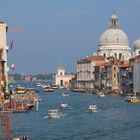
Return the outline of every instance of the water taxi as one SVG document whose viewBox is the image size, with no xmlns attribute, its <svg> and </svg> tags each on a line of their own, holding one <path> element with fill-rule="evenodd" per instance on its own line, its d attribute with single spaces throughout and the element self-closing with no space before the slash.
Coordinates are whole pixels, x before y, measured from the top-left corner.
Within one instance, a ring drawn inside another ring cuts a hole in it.
<svg viewBox="0 0 140 140">
<path fill-rule="evenodd" d="M 60 118 L 60 111 L 57 109 L 49 109 L 48 112 L 48 118 Z"/>
<path fill-rule="evenodd" d="M 138 97 L 134 96 L 132 98 L 131 96 L 131 101 L 132 103 L 136 103 L 140 102 L 140 99 Z"/>
<path fill-rule="evenodd" d="M 69 93 L 65 92 L 67 93 L 62 93 L 63 98 L 65 96 L 69 96 Z"/>
<path fill-rule="evenodd" d="M 68 103 L 63 102 L 63 103 L 60 104 L 60 109 L 64 109 L 68 108 Z"/>
<path fill-rule="evenodd" d="M 90 105 L 89 104 L 88 111 L 89 113 L 96 112 L 97 112 L 97 106 L 94 104 Z"/>
<path fill-rule="evenodd" d="M 125 101 L 128 102 L 136 103 L 140 102 L 140 99 L 136 96 L 136 92 L 135 95 L 129 95 L 125 97 Z"/>
<path fill-rule="evenodd" d="M 97 94 L 101 97 L 105 97 L 105 94 L 101 92 L 102 93 Z"/>
<path fill-rule="evenodd" d="M 125 96 L 125 101 L 128 102 L 136 103 L 140 102 L 140 99 L 138 97 L 134 96 L 127 96 L 126 98 Z"/>
</svg>

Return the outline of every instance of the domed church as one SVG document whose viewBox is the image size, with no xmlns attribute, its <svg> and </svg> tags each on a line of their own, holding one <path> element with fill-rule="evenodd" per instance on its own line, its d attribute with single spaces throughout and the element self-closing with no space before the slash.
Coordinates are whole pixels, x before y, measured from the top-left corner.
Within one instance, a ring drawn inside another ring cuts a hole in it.
<svg viewBox="0 0 140 140">
<path fill-rule="evenodd" d="M 134 43 L 134 56 L 140 55 L 140 38 L 138 38 Z"/>
<path fill-rule="evenodd" d="M 107 30 L 101 35 L 99 42 L 99 50 L 98 48 L 97 53 L 99 56 L 112 57 L 117 58 L 115 59 L 129 60 L 129 59 L 131 56 L 131 49 L 129 45 L 129 41 L 127 36 L 123 30 L 121 29 L 120 29 L 118 17 L 115 13 L 114 11 L 114 14 L 111 16 L 109 26 Z"/>
</svg>

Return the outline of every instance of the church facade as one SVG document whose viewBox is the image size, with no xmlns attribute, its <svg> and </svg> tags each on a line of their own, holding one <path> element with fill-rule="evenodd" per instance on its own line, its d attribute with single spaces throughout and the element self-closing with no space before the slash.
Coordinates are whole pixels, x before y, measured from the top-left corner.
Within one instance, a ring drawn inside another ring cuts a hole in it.
<svg viewBox="0 0 140 140">
<path fill-rule="evenodd" d="M 72 74 L 66 74 L 65 71 L 64 67 L 61 65 L 59 65 L 59 66 L 56 73 L 55 78 L 55 83 L 58 87 L 63 88 L 70 88 L 71 82 L 71 80 L 76 76 Z"/>
<path fill-rule="evenodd" d="M 131 49 L 129 45 L 129 41 L 127 36 L 124 31 L 120 28 L 119 23 L 119 19 L 118 17 L 115 13 L 111 16 L 109 26 L 107 30 L 102 34 L 99 40 L 99 49 L 97 50 L 97 54 L 100 55 L 107 57 L 113 57 L 117 59 L 128 60 L 131 56 Z"/>
</svg>

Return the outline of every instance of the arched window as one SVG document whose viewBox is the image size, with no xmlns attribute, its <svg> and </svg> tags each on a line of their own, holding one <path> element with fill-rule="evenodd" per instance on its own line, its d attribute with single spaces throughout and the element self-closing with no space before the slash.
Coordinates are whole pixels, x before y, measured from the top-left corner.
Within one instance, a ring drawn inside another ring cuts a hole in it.
<svg viewBox="0 0 140 140">
<path fill-rule="evenodd" d="M 119 54 L 119 59 L 123 58 L 122 57 L 122 54 L 120 52 Z"/>
<path fill-rule="evenodd" d="M 63 80 L 60 80 L 60 86 L 63 86 Z"/>
<path fill-rule="evenodd" d="M 114 57 L 117 58 L 117 53 L 116 54 L 115 52 Z"/>
</svg>

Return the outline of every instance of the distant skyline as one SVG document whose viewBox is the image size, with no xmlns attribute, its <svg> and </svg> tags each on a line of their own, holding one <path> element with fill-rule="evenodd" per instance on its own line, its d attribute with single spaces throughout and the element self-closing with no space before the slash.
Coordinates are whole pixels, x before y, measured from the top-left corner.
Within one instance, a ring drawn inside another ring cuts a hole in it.
<svg viewBox="0 0 140 140">
<path fill-rule="evenodd" d="M 140 10 L 139 9 L 140 1 L 138 0 L 131 1 L 125 0 L 62 0 L 46 0 L 36 1 L 32 0 L 28 1 L 26 0 L 22 1 L 16 0 L 10 1 L 6 0 L 1 2 L 0 15 L 0 20 L 6 22 L 9 27 L 9 31 L 7 34 L 7 44 L 8 46 L 13 39 L 13 47 L 8 53 L 8 65 L 15 63 L 15 71 L 11 71 L 8 73 L 23 73 L 27 74 L 50 73 L 55 73 L 59 64 L 63 64 L 66 72 L 76 72 L 76 61 L 81 58 L 91 55 L 97 50 L 98 46 L 99 39 L 101 35 L 108 27 L 110 18 L 114 10 L 118 16 L 121 29 L 127 34 L 131 48 L 133 49 L 135 40 L 140 37 L 140 32 L 139 28 L 140 22 L 139 14 Z"/>
</svg>

